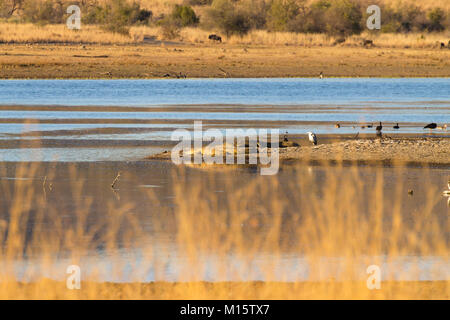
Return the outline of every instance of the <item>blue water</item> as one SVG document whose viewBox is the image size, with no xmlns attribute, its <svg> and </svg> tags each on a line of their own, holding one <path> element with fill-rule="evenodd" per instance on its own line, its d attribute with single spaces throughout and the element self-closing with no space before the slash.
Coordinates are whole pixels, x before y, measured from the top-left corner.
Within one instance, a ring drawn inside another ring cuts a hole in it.
<svg viewBox="0 0 450 320">
<path fill-rule="evenodd" d="M 449 106 L 450 98 L 450 78 L 414 79 L 351 79 L 213 79 L 183 80 L 4 80 L 0 81 L 0 104 L 37 105 L 102 105 L 141 106 L 171 104 L 259 104 L 263 105 L 298 104 L 355 104 L 367 102 L 392 102 L 445 101 Z"/>
<path fill-rule="evenodd" d="M 243 128 L 277 128 L 290 134 L 302 135 L 309 131 L 320 134 L 342 134 L 375 133 L 374 127 L 369 129 L 367 125 L 383 122 L 384 133 L 424 134 L 423 125 L 435 121 L 441 128 L 446 123 L 450 128 L 450 78 L 404 79 L 342 79 L 239 79 L 153 80 L 0 80 L 0 146 L 0 158 L 4 160 L 32 159 L 30 151 L 20 150 L 12 142 L 39 139 L 48 141 L 47 150 L 44 154 L 72 160 L 74 154 L 78 155 L 79 160 L 104 160 L 96 152 L 92 152 L 90 142 L 95 140 L 98 146 L 111 146 L 104 141 L 112 142 L 117 141 L 128 141 L 130 147 L 136 145 L 136 141 L 170 141 L 171 133 L 178 128 L 192 129 L 195 120 L 203 120 L 205 129 L 214 127 L 220 130 Z M 64 106 L 56 110 L 32 110 L 16 106 Z M 80 141 L 77 152 L 73 153 L 68 140 Z M 450 137 L 450 129 L 436 130 L 436 134 Z M 75 106 L 89 106 L 88 110 L 77 110 Z M 397 122 L 401 130 L 392 129 Z M 57 150 L 66 144 L 68 150 Z M 107 109 L 108 105 L 120 108 Z M 335 128 L 335 123 L 340 123 L 340 128 Z"/>
</svg>

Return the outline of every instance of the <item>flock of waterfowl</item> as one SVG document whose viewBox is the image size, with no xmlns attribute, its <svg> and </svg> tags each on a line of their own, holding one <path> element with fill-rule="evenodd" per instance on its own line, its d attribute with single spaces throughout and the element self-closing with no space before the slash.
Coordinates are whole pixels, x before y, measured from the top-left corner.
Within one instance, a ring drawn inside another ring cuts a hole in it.
<svg viewBox="0 0 450 320">
<path fill-rule="evenodd" d="M 442 131 L 447 131 L 447 124 L 445 124 L 441 126 L 439 126 L 435 123 L 430 123 L 423 127 L 423 129 L 429 129 L 431 133 L 433 129 L 444 130 Z M 316 134 L 312 132 L 307 132 L 308 138 L 309 140 L 313 145 L 317 145 L 318 141 Z M 378 122 L 380 123 L 375 127 L 377 137 L 382 135 L 383 126 L 382 122 Z M 373 128 L 373 124 L 371 123 L 369 124 L 363 125 L 362 124 L 361 129 L 369 128 Z M 399 130 L 400 128 L 399 123 L 396 123 L 392 128 L 395 130 Z M 341 124 L 337 123 L 336 122 L 335 127 L 336 128 L 341 128 Z M 285 137 L 285 141 L 287 141 L 286 135 Z M 353 128 L 357 128 L 354 125 Z"/>
<path fill-rule="evenodd" d="M 441 125 L 443 126 L 438 126 L 437 123 L 430 123 L 423 127 L 423 129 L 429 129 L 430 131 L 434 129 L 446 131 L 447 129 L 447 124 Z M 379 125 L 376 126 L 376 130 L 377 134 L 381 134 L 382 128 L 383 130 L 383 126 L 382 122 L 379 122 Z M 373 128 L 373 124 L 369 124 L 360 126 L 361 129 L 369 128 Z M 400 128 L 399 123 L 396 123 L 392 128 L 395 130 L 399 130 Z M 341 124 L 337 123 L 336 122 L 335 127 L 336 128 L 341 128 Z M 356 126 L 352 126 L 352 128 L 356 128 Z"/>
</svg>

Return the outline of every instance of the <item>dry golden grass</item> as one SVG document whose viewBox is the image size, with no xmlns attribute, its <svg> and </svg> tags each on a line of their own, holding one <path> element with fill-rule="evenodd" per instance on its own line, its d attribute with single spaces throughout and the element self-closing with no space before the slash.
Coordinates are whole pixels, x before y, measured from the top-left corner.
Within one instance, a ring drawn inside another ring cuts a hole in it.
<svg viewBox="0 0 450 320">
<path fill-rule="evenodd" d="M 231 36 L 229 39 L 225 38 L 225 42 L 229 44 L 235 44 L 251 46 L 278 46 L 282 45 L 301 46 L 311 47 L 316 46 L 334 46 L 337 38 L 323 34 L 308 34 L 285 32 L 269 32 L 265 30 L 254 30 L 243 36 Z M 356 46 L 361 47 L 362 39 L 372 39 L 377 47 L 384 48 L 438 48 L 441 41 L 447 44 L 450 37 L 450 32 L 429 34 L 425 33 L 396 34 L 378 33 L 363 33 L 360 35 L 350 37 L 343 43 L 338 46 Z M 196 43 L 200 43 L 204 42 L 210 32 L 195 28 L 184 28 L 180 34 L 181 40 Z M 153 32 L 159 34 L 157 30 Z"/>
<path fill-rule="evenodd" d="M 107 32 L 96 26 L 85 25 L 78 31 L 67 29 L 65 25 L 52 25 L 40 26 L 32 24 L 22 24 L 0 23 L 0 42 L 15 43 L 84 43 L 107 44 L 137 44 L 142 43 L 145 37 L 155 37 L 161 40 L 165 40 L 161 28 L 140 26 L 130 28 L 130 36 Z M 318 46 L 334 46 L 337 38 L 321 34 L 300 34 L 285 32 L 270 32 L 263 30 L 254 30 L 243 36 L 232 36 L 228 38 L 223 38 L 225 44 L 234 45 L 257 46 L 278 46 L 283 45 L 313 47 Z M 341 46 L 361 46 L 362 39 L 372 39 L 377 47 L 384 48 L 438 48 L 441 41 L 447 44 L 450 35 L 450 31 L 446 32 L 428 34 L 424 33 L 399 34 L 367 33 L 350 37 Z M 185 28 L 181 30 L 180 37 L 174 40 L 186 43 L 200 44 L 208 42 L 208 35 L 213 31 L 208 31 L 197 28 Z"/>
<path fill-rule="evenodd" d="M 24 24 L 6 23 L 0 23 L 0 42 L 25 43 L 92 43 L 115 44 L 124 44 L 133 43 L 134 39 L 131 37 L 104 31 L 96 26 L 84 25 L 81 30 L 70 30 L 64 25 L 49 25 L 41 26 L 29 23 Z"/>
<path fill-rule="evenodd" d="M 439 187 L 427 180 L 424 205 L 410 212 L 404 204 L 405 186 L 399 182 L 396 186 L 394 202 L 387 200 L 381 168 L 374 185 L 367 185 L 356 166 L 349 171 L 338 166 L 324 177 L 325 183 L 320 183 L 304 168 L 292 173 L 296 177 L 285 186 L 276 177 L 258 177 L 244 185 L 231 175 L 225 180 L 218 180 L 211 174 L 189 177 L 183 169 L 172 172 L 174 204 L 173 209 L 157 205 L 160 201 L 153 192 L 148 191 L 148 202 L 159 210 L 148 214 L 153 230 L 150 234 L 145 231 L 139 218 L 133 215 L 133 209 L 142 204 L 109 202 L 84 193 L 85 173 L 71 170 L 69 179 L 76 209 L 76 219 L 68 223 L 63 212 L 53 211 L 46 198 L 52 191 L 45 185 L 38 185 L 31 180 L 16 180 L 12 186 L 1 180 L 0 188 L 3 197 L 12 201 L 2 214 L 0 229 L 0 294 L 0 299 L 75 299 L 79 298 L 122 299 L 210 299 L 223 298 L 294 299 L 303 298 L 310 299 L 375 298 L 379 299 L 426 298 L 449 299 L 449 281 L 423 282 L 394 281 L 393 274 L 407 273 L 418 280 L 422 257 L 432 256 L 447 260 L 450 252 L 448 240 L 448 221 L 442 221 L 442 215 L 435 212 L 436 204 L 443 201 Z M 87 259 L 98 256 L 98 248 L 102 249 L 102 259 L 92 265 L 89 274 L 83 273 L 82 290 L 67 290 L 63 278 L 68 264 L 79 264 L 84 271 Z M 367 265 L 391 263 L 391 275 L 383 275 L 382 290 L 368 290 L 365 283 Z M 310 282 L 290 280 L 288 275 L 300 271 L 286 268 L 283 258 L 298 255 L 310 267 L 305 279 Z M 123 273 L 134 275 L 129 284 L 103 283 L 98 276 L 108 274 L 120 278 Z M 15 178 L 35 176 L 38 164 L 18 166 Z M 93 222 L 92 203 L 102 201 L 109 214 Z M 173 254 L 181 257 L 177 264 L 179 270 L 174 279 L 167 278 L 167 266 L 174 263 Z M 156 245 L 158 234 L 174 238 L 175 246 Z M 159 282 L 148 284 L 139 283 L 142 276 L 151 270 Z M 225 279 L 231 275 L 235 282 L 208 283 L 201 281 L 212 274 L 218 279 Z M 403 257 L 411 257 L 407 270 L 395 265 L 395 261 Z M 248 282 L 249 277 L 260 276 L 262 282 Z M 297 208 L 295 214 L 286 214 L 287 207 Z M 213 190 L 224 190 L 224 198 L 219 197 Z M 369 191 L 370 197 L 360 197 L 362 190 Z M 111 262 L 111 269 L 101 262 L 103 258 Z M 258 263 L 262 257 L 271 257 L 264 263 Z M 327 259 L 335 262 L 334 267 L 323 261 Z M 19 274 L 30 280 L 23 284 Z M 126 255 L 118 255 L 125 248 Z M 1 165 L 2 176 L 5 168 Z"/>
</svg>

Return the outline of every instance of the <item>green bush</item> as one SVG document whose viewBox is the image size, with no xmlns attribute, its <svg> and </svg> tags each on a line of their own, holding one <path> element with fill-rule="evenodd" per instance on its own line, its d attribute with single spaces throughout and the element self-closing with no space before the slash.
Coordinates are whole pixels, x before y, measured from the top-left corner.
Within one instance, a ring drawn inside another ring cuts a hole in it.
<svg viewBox="0 0 450 320">
<path fill-rule="evenodd" d="M 43 24 L 64 24 L 68 16 L 65 9 L 72 4 L 80 5 L 82 22 L 86 24 L 97 24 L 109 31 L 127 34 L 131 25 L 147 25 L 152 21 L 162 27 L 167 37 L 177 37 L 181 28 L 200 24 L 205 28 L 230 35 L 234 34 L 243 35 L 251 29 L 266 29 L 272 31 L 285 31 L 319 33 L 327 33 L 337 36 L 345 36 L 359 33 L 364 30 L 367 17 L 366 9 L 369 3 L 379 5 L 382 12 L 381 32 L 440 32 L 448 29 L 450 25 L 450 14 L 437 6 L 426 11 L 409 2 L 392 7 L 387 0 L 258 0 L 184 0 L 183 5 L 175 5 L 169 15 L 153 18 L 152 12 L 141 8 L 138 0 L 72 0 L 0 0 L 0 18 L 13 19 L 19 22 L 29 22 Z M 204 9 L 201 21 L 194 10 L 190 5 L 210 7 Z"/>
<path fill-rule="evenodd" d="M 319 0 L 314 2 L 308 7 L 304 5 L 300 7 L 299 14 L 287 24 L 288 31 L 296 32 L 315 33 L 322 33 L 326 32 L 326 23 L 325 14 L 327 10 L 331 7 L 331 2 L 327 0 Z"/>
<path fill-rule="evenodd" d="M 49 0 L 40 3 L 33 0 L 26 0 L 23 4 L 21 13 L 24 20 L 29 22 L 43 24 L 56 24 L 65 22 L 65 9 L 62 2 L 56 2 Z"/>
<path fill-rule="evenodd" d="M 244 11 L 237 9 L 234 4 L 227 0 L 214 0 L 211 6 L 206 14 L 206 18 L 207 22 L 204 24 L 210 28 L 218 29 L 226 33 L 227 37 L 233 34 L 244 35 L 249 31 L 251 27 L 249 20 Z"/>
<path fill-rule="evenodd" d="M 333 2 L 331 6 L 325 11 L 326 27 L 327 33 L 335 35 L 347 36 L 353 34 L 359 34 L 362 30 L 362 10 L 360 6 L 356 1 L 352 0 L 338 0 Z"/>
<path fill-rule="evenodd" d="M 267 25 L 268 29 L 272 31 L 288 31 L 288 26 L 291 21 L 297 17 L 299 11 L 299 7 L 295 0 L 273 0 L 268 12 Z"/>
<path fill-rule="evenodd" d="M 103 7 L 96 6 L 92 10 L 92 15 L 88 15 L 87 20 L 91 23 L 97 23 L 102 25 L 103 29 L 116 33 L 129 34 L 129 26 L 140 24 L 147 24 L 153 14 L 149 11 L 141 9 L 139 4 L 135 2 L 130 4 L 125 0 L 111 0 Z"/>
<path fill-rule="evenodd" d="M 190 6 L 179 5 L 175 5 L 175 6 L 172 12 L 172 18 L 179 21 L 180 25 L 183 27 L 190 26 L 198 24 L 199 20 L 194 11 Z"/>
</svg>

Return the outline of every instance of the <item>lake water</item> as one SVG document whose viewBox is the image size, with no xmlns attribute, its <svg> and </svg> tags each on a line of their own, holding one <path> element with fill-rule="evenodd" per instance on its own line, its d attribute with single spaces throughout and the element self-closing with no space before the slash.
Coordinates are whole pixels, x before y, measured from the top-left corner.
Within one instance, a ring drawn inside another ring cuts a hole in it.
<svg viewBox="0 0 450 320">
<path fill-rule="evenodd" d="M 152 161 L 135 162 L 147 155 L 163 150 L 173 131 L 179 128 L 192 129 L 194 120 L 202 120 L 205 128 L 277 128 L 295 135 L 303 135 L 310 130 L 319 134 L 374 133 L 374 129 L 360 128 L 370 123 L 384 122 L 385 132 L 393 133 L 392 125 L 398 122 L 401 128 L 398 132 L 408 134 L 424 134 L 423 125 L 430 122 L 450 125 L 450 79 L 201 79 L 189 80 L 0 80 L 0 154 L 1 164 L 0 186 L 8 190 L 14 190 L 17 161 L 44 161 L 36 175 L 28 177 L 46 200 L 46 212 L 62 213 L 69 228 L 77 216 L 76 202 L 91 198 L 102 200 L 93 202 L 87 227 L 101 223 L 112 213 L 107 203 L 138 204 L 131 214 L 138 218 L 143 230 L 153 237 L 150 244 L 155 250 L 155 265 L 162 265 L 163 271 L 158 275 L 152 270 L 139 273 L 126 267 L 118 278 L 112 273 L 103 274 L 103 280 L 118 281 L 138 280 L 143 281 L 189 279 L 184 273 L 188 259 L 177 241 L 173 221 L 160 215 L 162 208 L 176 208 L 173 191 L 179 181 L 171 175 L 171 165 Z M 221 262 L 214 254 L 202 256 L 206 270 L 201 280 L 265 280 L 259 269 L 273 268 L 273 279 L 281 281 L 311 280 L 310 270 L 315 268 L 291 245 L 274 258 L 270 253 L 255 254 L 250 265 L 245 266 L 252 274 L 243 273 L 221 278 L 218 270 L 225 265 L 238 270 L 246 260 L 230 254 Z M 434 168 L 425 173 L 421 169 L 411 168 L 401 173 L 389 168 L 359 167 L 368 190 L 361 190 L 361 198 L 370 198 L 379 168 L 384 173 L 387 202 L 393 204 L 397 199 L 394 191 L 399 182 L 414 190 L 414 198 L 403 194 L 402 203 L 406 213 L 405 223 L 414 222 L 409 216 L 421 214 L 431 184 L 439 196 L 448 179 L 448 168 Z M 384 274 L 419 266 L 418 272 L 403 272 L 390 278 L 408 280 L 448 280 L 449 257 L 437 255 L 431 250 L 425 255 L 415 252 L 390 260 L 384 256 L 378 257 Z M 140 262 L 140 246 L 133 249 L 125 247 L 107 257 L 100 249 L 87 255 L 82 263 L 83 271 L 95 265 L 108 270 L 116 263 Z M 221 182 L 235 176 L 238 181 L 232 185 L 243 186 L 261 178 L 251 170 L 237 170 L 231 174 L 218 172 L 216 179 Z M 338 278 L 339 257 L 324 257 L 322 279 Z M 436 202 L 435 215 L 439 226 L 445 226 L 448 218 L 447 198 L 442 197 Z M 314 175 L 316 183 L 326 183 L 323 172 L 334 172 L 333 168 L 315 166 L 301 169 L 303 175 Z M 15 268 L 18 278 L 27 279 L 24 270 L 37 262 L 28 257 Z M 280 170 L 280 186 L 287 186 L 297 180 L 290 170 Z M 6 220 L 13 199 L 2 197 L 0 201 L 0 216 Z M 71 177 L 67 162 L 75 162 L 85 177 Z M 46 193 L 42 185 L 53 171 L 54 191 Z M 365 277 L 366 257 L 362 257 L 355 267 L 360 273 L 357 279 Z M 112 190 L 109 186 L 119 170 L 123 173 L 118 190 Z M 202 171 L 194 171 L 184 183 L 190 188 L 193 178 L 204 179 Z M 162 203 L 159 207 L 149 200 L 147 191 L 151 189 Z M 64 273 L 68 260 L 60 258 L 54 268 Z M 298 215 L 299 207 L 288 206 L 286 216 Z M 43 203 L 38 201 L 30 208 L 30 212 L 38 212 Z M 233 190 L 213 189 L 226 198 Z M 80 194 L 73 195 L 72 185 L 79 185 Z M 447 137 L 450 133 L 443 130 L 435 133 Z M 155 221 L 164 226 L 162 230 L 155 229 Z M 441 238 L 448 242 L 448 232 L 443 232 Z M 386 217 L 390 215 L 390 206 L 386 205 Z M 290 189 L 294 197 L 302 194 Z M 313 190 L 304 190 L 312 198 Z M 251 208 L 250 213 L 257 213 L 257 208 Z M 348 168 L 347 178 L 353 174 Z M 53 273 L 45 276 L 58 278 Z M 424 185 L 427 176 L 431 182 Z M 30 221 L 30 231 L 35 226 Z M 334 128 L 337 121 L 341 128 Z M 253 230 L 249 235 L 259 234 Z"/>
<path fill-rule="evenodd" d="M 172 131 L 179 128 L 192 129 L 194 120 L 202 120 L 205 129 L 213 127 L 223 131 L 228 128 L 277 128 L 295 135 L 304 135 L 308 130 L 320 134 L 341 134 L 374 133 L 367 125 L 382 121 L 386 133 L 396 132 L 414 134 L 424 134 L 423 125 L 429 123 L 450 124 L 450 78 L 438 79 L 218 79 L 174 80 L 0 80 L 0 157 L 4 160 L 16 161 L 29 159 L 71 161 L 76 160 L 93 161 L 106 159 L 90 151 L 93 143 L 98 147 L 118 147 L 136 147 L 135 155 L 138 159 L 146 150 L 137 148 L 156 141 L 169 141 Z M 29 140 L 43 140 L 42 148 L 49 148 L 43 157 L 28 157 L 26 152 L 20 151 Z M 130 160 L 122 156 L 128 152 L 113 152 L 109 149 L 110 160 Z M 78 160 L 71 151 L 62 148 L 80 147 Z M 397 122 L 402 129 L 396 131 L 391 127 Z M 335 128 L 335 123 L 339 123 L 341 128 Z M 55 148 L 60 149 L 55 156 Z"/>
<path fill-rule="evenodd" d="M 400 280 L 448 280 L 450 276 L 450 260 L 448 255 L 442 255 L 442 249 L 449 244 L 447 199 L 440 195 L 447 182 L 449 170 L 441 168 L 428 169 L 418 168 L 386 168 L 370 166 L 340 167 L 298 165 L 286 167 L 276 175 L 277 183 L 249 168 L 237 168 L 225 171 L 188 168 L 183 172 L 172 171 L 172 163 L 157 161 L 117 162 L 107 161 L 102 162 L 54 163 L 41 163 L 35 171 L 27 171 L 20 177 L 15 176 L 21 167 L 19 163 L 0 163 L 0 190 L 4 195 L 9 190 L 17 190 L 20 183 L 30 184 L 36 201 L 30 201 L 27 233 L 23 241 L 31 241 L 34 228 L 47 235 L 65 232 L 80 227 L 88 234 L 93 230 L 99 230 L 90 247 L 76 261 L 83 271 L 83 277 L 95 276 L 95 280 L 121 282 L 180 281 L 199 280 L 216 281 L 262 280 L 283 281 L 307 281 L 346 280 L 349 263 L 345 257 L 327 252 L 324 247 L 323 256 L 317 261 L 304 254 L 300 248 L 320 241 L 312 238 L 303 243 L 295 232 L 312 215 L 317 215 L 309 203 L 330 183 L 330 178 L 338 175 L 340 181 L 365 181 L 352 197 L 342 197 L 335 206 L 352 208 L 355 203 L 360 203 L 360 219 L 347 231 L 353 233 L 370 221 L 370 214 L 364 203 L 370 203 L 378 178 L 383 180 L 383 219 L 379 253 L 357 255 L 352 263 L 354 279 L 366 281 L 366 267 L 375 263 L 382 269 L 383 279 Z M 17 279 L 30 280 L 38 276 L 61 280 L 66 276 L 65 269 L 75 261 L 63 251 L 58 251 L 52 264 L 47 264 L 38 244 L 13 266 Z M 193 256 L 191 247 L 184 245 L 180 211 L 195 207 L 195 203 L 204 205 L 205 212 L 196 211 L 198 234 L 191 237 L 199 241 L 198 255 Z M 284 199 L 280 225 L 279 245 L 253 247 L 254 243 L 270 237 L 277 209 L 270 204 L 275 199 Z M 226 244 L 231 239 L 240 239 L 240 245 L 218 252 L 205 243 L 209 233 L 201 233 L 203 222 L 223 237 Z M 401 229 L 393 240 L 392 236 L 393 208 L 401 202 Z M 13 198 L 0 198 L 0 220 L 8 220 L 8 214 L 15 203 Z M 110 248 L 106 240 L 110 227 L 118 232 L 116 247 Z M 237 227 L 231 215 L 243 213 L 260 221 L 256 225 L 249 219 L 243 219 Z M 114 191 L 110 185 L 119 170 L 122 174 Z M 428 216 L 429 197 L 434 198 L 432 214 Z M 314 181 L 314 187 L 302 184 L 301 179 Z M 53 188 L 44 190 L 45 176 Z M 189 190 L 202 189 L 193 199 Z M 271 195 L 256 195 L 268 187 Z M 405 190 L 399 195 L 396 191 L 400 183 Z M 224 225 L 223 215 L 230 215 L 228 224 Z M 407 195 L 406 189 L 414 189 L 414 196 Z M 248 202 L 238 195 L 246 193 Z M 78 226 L 80 215 L 85 223 Z M 0 271 L 7 262 L 0 261 Z M 338 210 L 333 214 L 345 215 Z M 137 221 L 138 225 L 126 222 Z M 429 194 L 433 188 L 436 194 Z M 125 212 L 120 210 L 132 207 Z M 90 208 L 83 212 L 86 205 Z"/>
<path fill-rule="evenodd" d="M 8 80 L 0 81 L 0 104 L 37 105 L 57 105 L 78 106 L 82 105 L 105 106 L 140 106 L 194 104 L 206 104 L 287 105 L 320 104 L 324 105 L 363 106 L 370 107 L 372 103 L 385 103 L 386 105 L 417 106 L 417 103 L 444 102 L 444 106 L 449 107 L 450 91 L 450 79 L 355 79 L 350 79 L 210 79 L 186 80 Z"/>
</svg>

